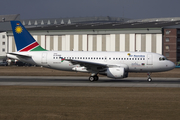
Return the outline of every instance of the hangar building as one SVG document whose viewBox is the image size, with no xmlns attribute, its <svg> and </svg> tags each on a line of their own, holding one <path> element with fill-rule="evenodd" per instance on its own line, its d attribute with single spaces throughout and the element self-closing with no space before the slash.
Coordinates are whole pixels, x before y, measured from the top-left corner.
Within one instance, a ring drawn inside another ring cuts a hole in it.
<svg viewBox="0 0 180 120">
<path fill-rule="evenodd" d="M 28 30 L 38 42 L 42 47 L 48 50 L 71 51 L 127 51 L 134 52 L 132 51 L 140 52 L 152 52 L 162 54 L 175 63 L 180 61 L 180 17 L 174 18 L 162 18 L 142 19 L 134 20 L 125 18 L 109 17 L 110 16 L 102 17 L 90 17 L 68 18 L 56 18 L 22 20 L 20 18 L 20 14 L 14 15 L 5 15 L 0 16 L 2 20 L 0 23 L 0 54 L 7 52 L 15 52 L 16 50 L 14 39 L 11 29 L 10 22 L 12 20 L 20 20 L 22 23 Z"/>
</svg>

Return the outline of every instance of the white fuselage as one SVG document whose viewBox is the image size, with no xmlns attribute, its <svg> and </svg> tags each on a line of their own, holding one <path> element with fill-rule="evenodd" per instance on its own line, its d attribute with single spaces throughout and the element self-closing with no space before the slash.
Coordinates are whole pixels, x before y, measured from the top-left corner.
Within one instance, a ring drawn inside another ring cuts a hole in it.
<svg viewBox="0 0 180 120">
<path fill-rule="evenodd" d="M 83 61 L 93 63 L 103 64 L 108 66 L 111 67 L 115 66 L 124 67 L 126 72 L 158 72 L 170 70 L 174 68 L 174 63 L 170 61 L 165 59 L 161 60 L 162 58 L 166 58 L 162 55 L 154 53 L 142 52 L 93 52 L 65 51 L 37 51 L 35 52 L 14 52 L 14 53 L 27 56 L 31 56 L 29 58 L 23 57 L 17 57 L 16 55 L 8 54 L 6 55 L 10 58 L 21 60 L 21 61 L 29 63 L 46 67 L 61 70 L 70 71 L 91 72 L 84 68 L 79 64 L 72 64 L 71 60 Z M 64 62 L 61 58 L 65 58 Z"/>
</svg>

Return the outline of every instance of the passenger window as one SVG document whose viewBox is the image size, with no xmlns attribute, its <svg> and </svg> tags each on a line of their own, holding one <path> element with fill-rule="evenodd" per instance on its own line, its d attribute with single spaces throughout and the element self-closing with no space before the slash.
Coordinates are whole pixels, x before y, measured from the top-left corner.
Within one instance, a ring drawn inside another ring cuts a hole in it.
<svg viewBox="0 0 180 120">
<path fill-rule="evenodd" d="M 139 59 L 142 60 L 142 58 Z"/>
<path fill-rule="evenodd" d="M 128 58 L 127 59 L 128 61 Z"/>
<path fill-rule="evenodd" d="M 126 60 L 126 58 L 123 59 Z"/>
<path fill-rule="evenodd" d="M 128 59 L 131 60 L 131 58 Z"/>
</svg>

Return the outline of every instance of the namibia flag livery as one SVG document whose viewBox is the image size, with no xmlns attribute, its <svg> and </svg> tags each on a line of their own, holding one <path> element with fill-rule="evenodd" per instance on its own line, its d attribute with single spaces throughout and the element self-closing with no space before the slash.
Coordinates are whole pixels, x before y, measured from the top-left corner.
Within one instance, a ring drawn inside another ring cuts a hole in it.
<svg viewBox="0 0 180 120">
<path fill-rule="evenodd" d="M 17 49 L 18 52 L 29 51 L 47 51 L 41 47 L 31 35 L 24 27 L 21 23 L 20 21 L 11 21 L 11 24 L 15 40 Z"/>
</svg>

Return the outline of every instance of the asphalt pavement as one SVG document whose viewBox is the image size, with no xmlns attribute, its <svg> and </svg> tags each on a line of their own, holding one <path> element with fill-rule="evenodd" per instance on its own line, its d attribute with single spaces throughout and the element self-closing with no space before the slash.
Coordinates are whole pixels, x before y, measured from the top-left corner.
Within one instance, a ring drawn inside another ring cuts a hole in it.
<svg viewBox="0 0 180 120">
<path fill-rule="evenodd" d="M 44 76 L 46 77 L 38 76 L 0 76 L 0 86 L 4 85 L 7 86 L 81 86 L 100 87 L 174 87 L 179 88 L 180 86 L 180 78 L 153 78 L 152 77 L 153 81 L 148 83 L 147 78 L 137 78 L 139 77 L 134 78 L 131 77 L 123 79 L 113 79 L 105 77 L 100 77 L 98 81 L 90 82 L 88 79 L 88 77 L 65 77 L 62 76 L 58 77 Z"/>
</svg>

